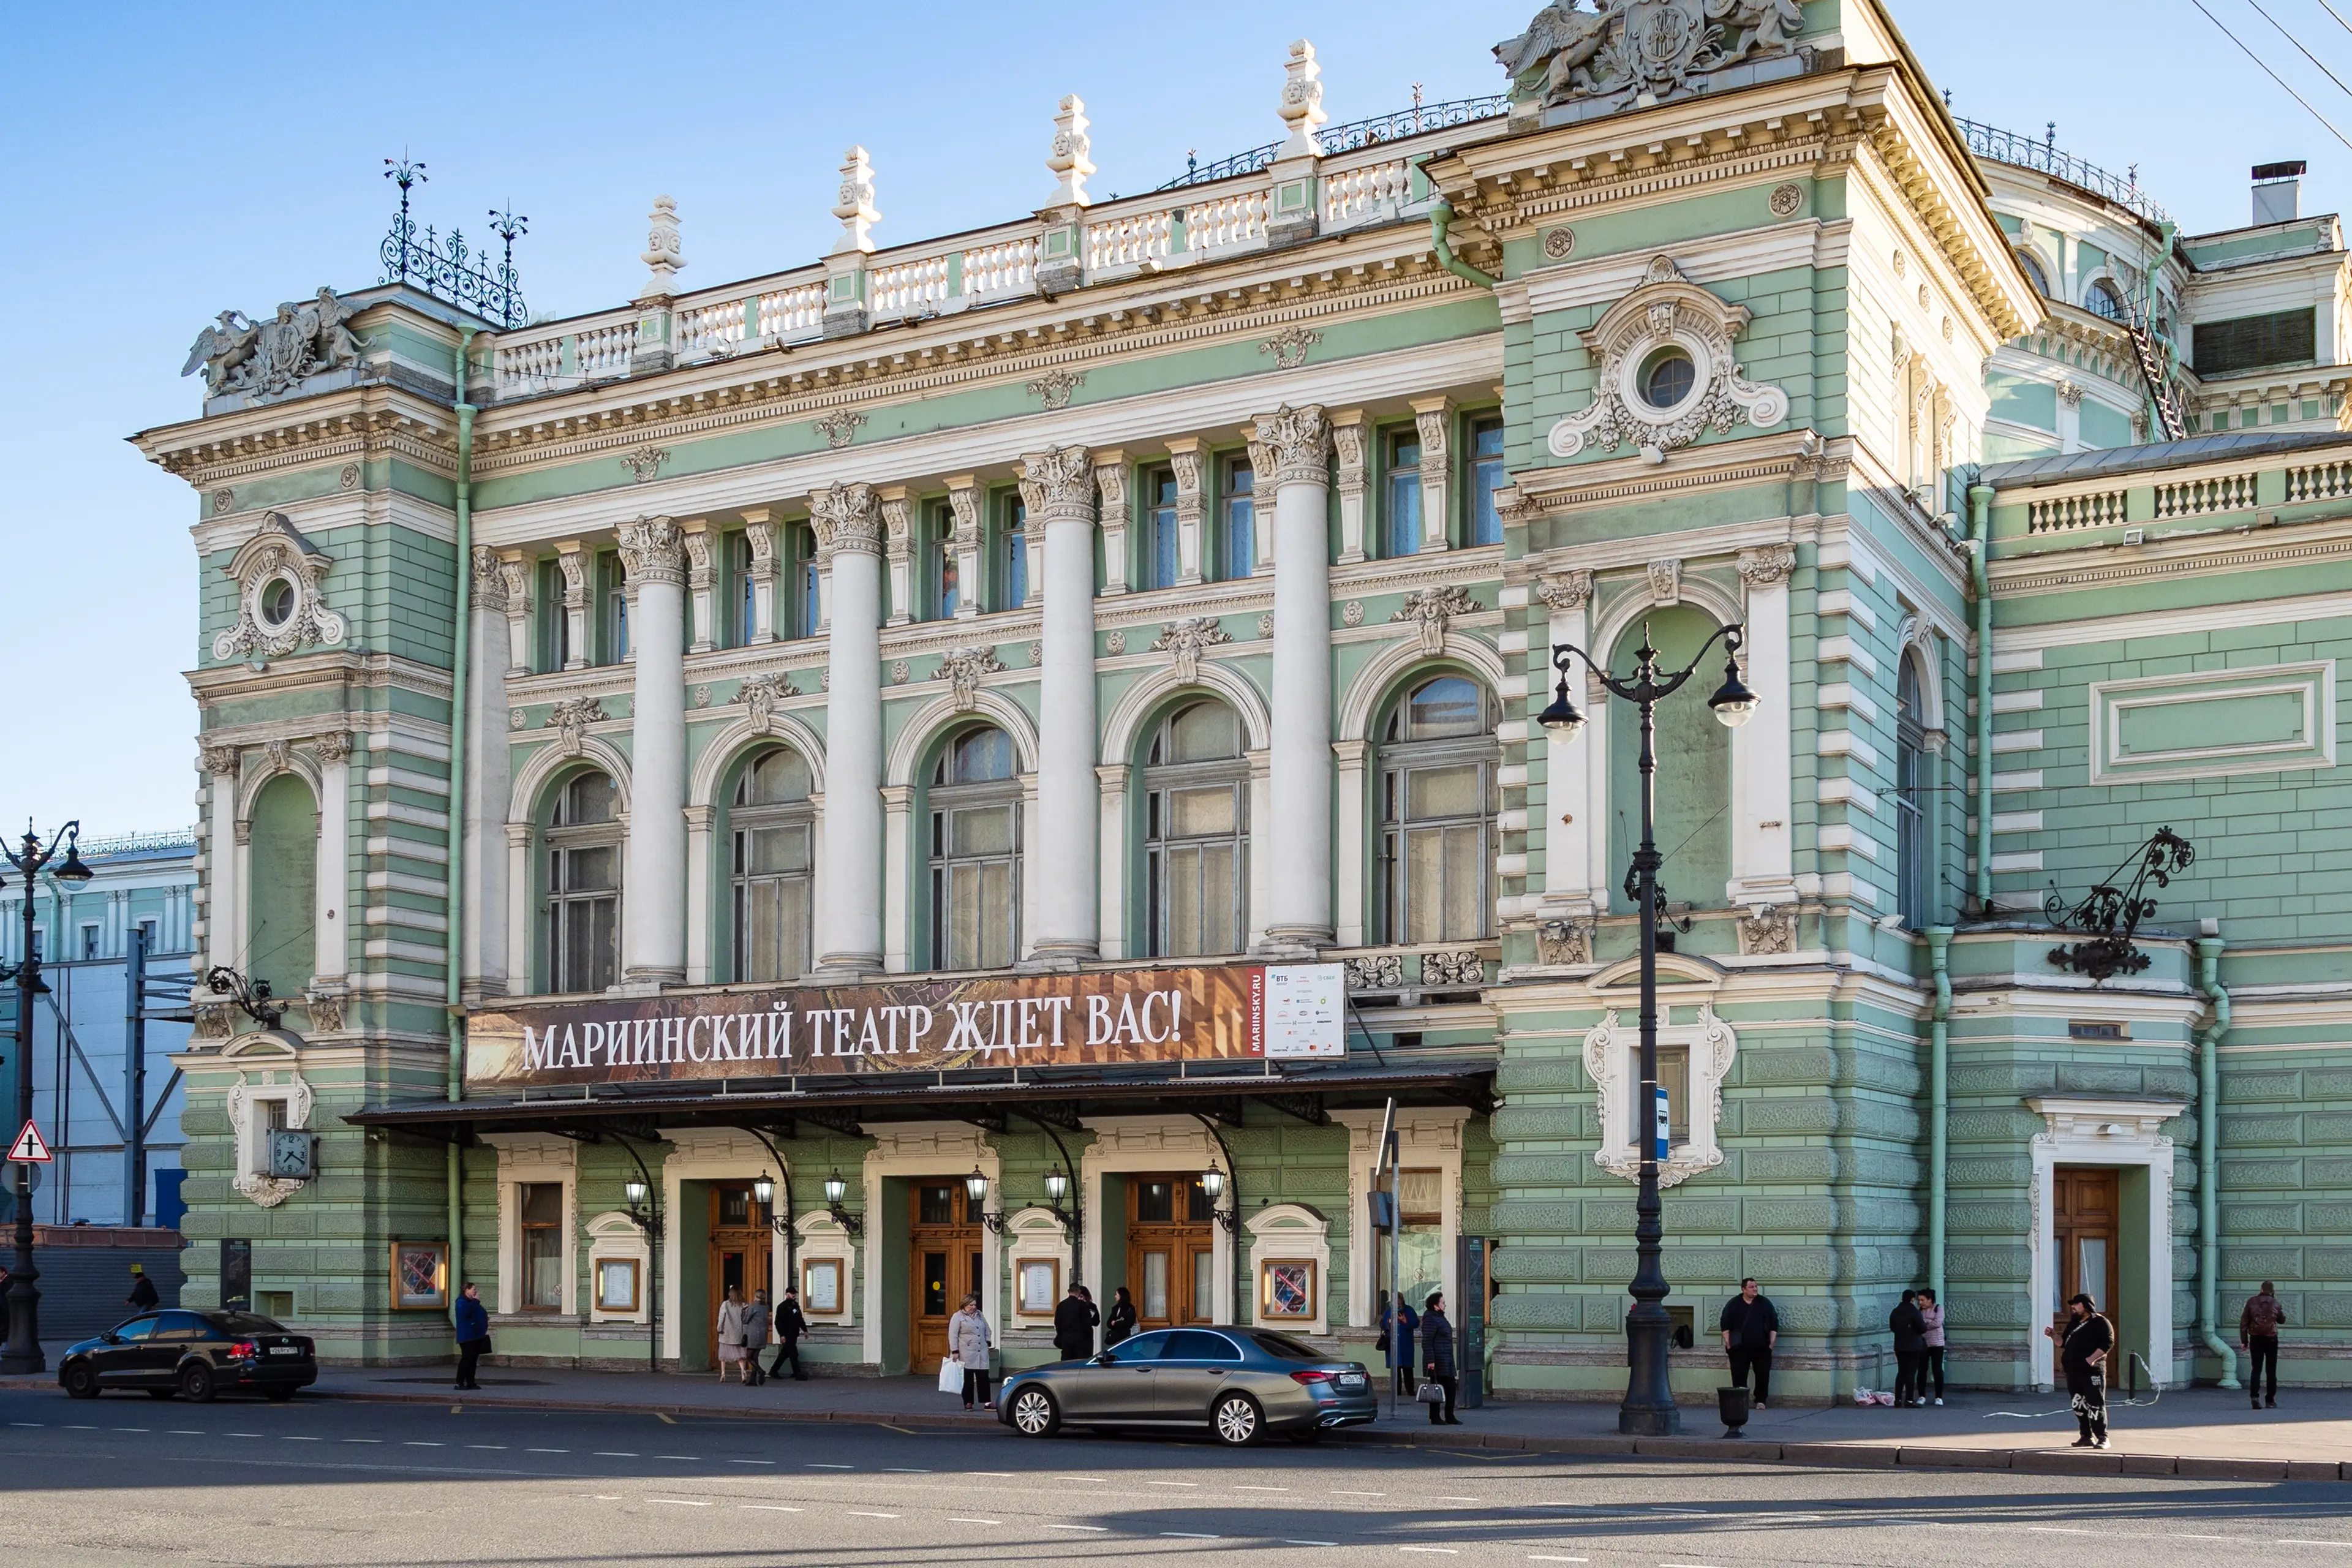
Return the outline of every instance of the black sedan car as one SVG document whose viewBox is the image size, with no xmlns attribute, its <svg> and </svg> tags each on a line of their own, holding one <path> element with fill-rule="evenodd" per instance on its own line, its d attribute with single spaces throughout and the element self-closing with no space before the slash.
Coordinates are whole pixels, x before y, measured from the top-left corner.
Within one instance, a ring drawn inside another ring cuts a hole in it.
<svg viewBox="0 0 2352 1568">
<path fill-rule="evenodd" d="M 273 1400 L 285 1401 L 318 1378 L 312 1340 L 290 1332 L 273 1320 L 247 1311 L 166 1310 L 140 1315 L 99 1336 L 75 1343 L 67 1350 L 58 1365 L 58 1383 L 72 1398 L 93 1398 L 107 1388 L 138 1389 L 162 1400 L 177 1394 L 203 1403 L 224 1392 L 259 1392 Z"/>
<path fill-rule="evenodd" d="M 1265 1330 L 1187 1328 L 1144 1332 L 1087 1360 L 1065 1362 L 1013 1373 L 999 1393 L 1000 1419 L 1026 1436 L 1049 1437 L 1064 1425 L 1207 1430 L 1226 1445 L 1245 1446 L 1274 1431 L 1306 1442 L 1329 1428 L 1371 1422 L 1379 1411 L 1372 1379 L 1361 1363 L 1340 1361 L 1290 1335 Z"/>
</svg>

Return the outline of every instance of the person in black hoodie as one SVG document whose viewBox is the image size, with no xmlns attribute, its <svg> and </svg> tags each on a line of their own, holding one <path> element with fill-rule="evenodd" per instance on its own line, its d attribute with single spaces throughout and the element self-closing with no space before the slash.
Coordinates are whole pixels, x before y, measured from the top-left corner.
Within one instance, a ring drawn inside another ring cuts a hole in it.
<svg viewBox="0 0 2352 1568">
<path fill-rule="evenodd" d="M 1912 1407 L 1920 1405 L 1921 1372 L 1927 1348 L 1926 1324 L 1917 1306 L 1917 1290 L 1906 1289 L 1890 1313 L 1889 1321 L 1898 1369 L 1895 1395 L 1897 1407 Z"/>
<path fill-rule="evenodd" d="M 773 1313 L 773 1335 L 778 1347 L 774 1369 L 780 1373 L 786 1363 L 791 1363 L 793 1381 L 807 1381 L 807 1374 L 803 1366 L 797 1343 L 809 1326 L 800 1302 L 796 1288 L 787 1287 Z"/>
<path fill-rule="evenodd" d="M 2068 1300 L 2068 1320 L 2063 1327 L 2053 1324 L 2043 1330 L 2059 1346 L 2060 1360 L 2081 1434 L 2074 1446 L 2105 1449 L 2108 1444 L 2104 1392 L 2104 1365 L 2116 1342 L 2112 1325 L 2096 1311 L 2094 1299 L 2087 1293 L 2078 1293 Z"/>
<path fill-rule="evenodd" d="M 1729 1363 L 1732 1384 L 1746 1386 L 1751 1367 L 1754 1373 L 1754 1409 L 1767 1409 L 1773 1351 L 1777 1344 L 1777 1310 L 1752 1277 L 1741 1279 L 1740 1291 L 1723 1308 L 1718 1323 Z"/>
<path fill-rule="evenodd" d="M 1087 1360 L 1095 1353 L 1095 1331 L 1100 1317 L 1084 1286 L 1073 1282 L 1055 1312 L 1055 1345 L 1065 1360 Z"/>
<path fill-rule="evenodd" d="M 1105 1323 L 1102 1340 L 1104 1349 L 1110 1349 L 1133 1334 L 1137 1325 L 1137 1311 L 1128 1287 L 1121 1285 L 1116 1289 L 1114 1301 Z"/>
<path fill-rule="evenodd" d="M 1454 1331 L 1444 1310 L 1444 1299 L 1441 1291 L 1429 1295 L 1419 1325 L 1424 1364 L 1430 1381 L 1440 1384 L 1444 1391 L 1443 1415 L 1439 1405 L 1430 1405 L 1430 1422 L 1434 1425 L 1461 1425 L 1455 1414 L 1458 1379 Z"/>
</svg>

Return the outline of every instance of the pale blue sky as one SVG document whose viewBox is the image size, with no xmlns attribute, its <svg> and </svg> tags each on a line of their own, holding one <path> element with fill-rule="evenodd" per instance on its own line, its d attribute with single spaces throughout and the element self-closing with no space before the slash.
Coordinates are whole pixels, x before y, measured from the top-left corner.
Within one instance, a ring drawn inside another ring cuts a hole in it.
<svg viewBox="0 0 2352 1568">
<path fill-rule="evenodd" d="M 1043 160 L 1058 97 L 1078 91 L 1092 116 L 1097 194 L 1141 192 L 1181 172 L 1188 147 L 1206 161 L 1273 139 L 1286 46 L 1302 35 L 1317 44 L 1335 121 L 1406 107 L 1417 79 L 1432 101 L 1500 89 L 1488 46 L 1520 30 L 1539 0 L 1202 0 L 1184 7 L 551 3 L 393 7 L 100 4 L 15 7 L 0 73 L 0 295 L 13 301 L 12 370 L 0 380 L 0 416 L 19 454 L 0 500 L 9 591 L 0 611 L 7 731 L 0 744 L 0 828 L 78 814 L 95 835 L 192 821 L 195 712 L 182 675 L 194 658 L 194 495 L 122 441 L 131 432 L 197 414 L 197 383 L 174 377 L 197 331 L 225 306 L 257 312 L 317 288 L 370 286 L 394 194 L 379 172 L 403 148 L 430 166 L 419 218 L 478 236 L 487 209 L 510 201 L 532 221 L 517 259 L 533 310 L 562 315 L 622 302 L 640 281 L 644 215 L 656 192 L 678 199 L 691 289 L 813 260 L 831 243 L 836 162 L 851 141 L 873 153 L 886 246 L 995 222 L 1038 205 L 1052 190 Z M 2246 223 L 2250 163 L 2307 157 L 2305 211 L 2338 210 L 2352 156 L 2224 39 L 2188 0 L 1896 1 L 1896 21 L 1959 113 L 2029 132 L 2055 119 L 2061 147 L 2140 180 L 2190 229 Z M 2352 100 L 2298 56 L 2243 0 L 2206 4 L 2349 134 Z M 2263 0 L 2336 73 L 2352 81 L 2352 37 L 2314 0 Z"/>
</svg>

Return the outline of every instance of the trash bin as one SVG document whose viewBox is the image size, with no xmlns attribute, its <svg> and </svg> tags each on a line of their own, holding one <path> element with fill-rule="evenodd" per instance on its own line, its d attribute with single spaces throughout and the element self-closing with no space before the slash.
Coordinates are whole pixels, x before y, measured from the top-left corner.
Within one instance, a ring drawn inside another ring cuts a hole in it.
<svg viewBox="0 0 2352 1568">
<path fill-rule="evenodd" d="M 1726 1427 L 1725 1437 L 1734 1437 L 1738 1436 L 1748 1418 L 1749 1408 L 1749 1391 L 1744 1385 L 1718 1387 L 1718 1402 L 1719 1413 Z"/>
</svg>

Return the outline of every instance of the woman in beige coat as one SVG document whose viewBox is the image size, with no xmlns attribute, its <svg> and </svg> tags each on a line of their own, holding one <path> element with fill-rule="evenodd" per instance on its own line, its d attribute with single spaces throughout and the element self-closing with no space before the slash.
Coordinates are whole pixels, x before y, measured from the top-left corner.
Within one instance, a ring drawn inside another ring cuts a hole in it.
<svg viewBox="0 0 2352 1568">
<path fill-rule="evenodd" d="M 747 1327 L 748 1310 L 744 1304 L 740 1288 L 730 1286 L 718 1311 L 715 1326 L 719 1362 L 718 1373 L 719 1381 L 725 1382 L 730 1366 L 736 1368 L 741 1380 L 748 1385 L 751 1380 Z"/>
<path fill-rule="evenodd" d="M 958 1312 L 949 1321 L 947 1355 L 963 1368 L 963 1407 L 973 1409 L 976 1397 L 981 1409 L 993 1410 L 997 1407 L 990 1390 L 992 1338 L 977 1293 L 967 1296 Z"/>
</svg>

